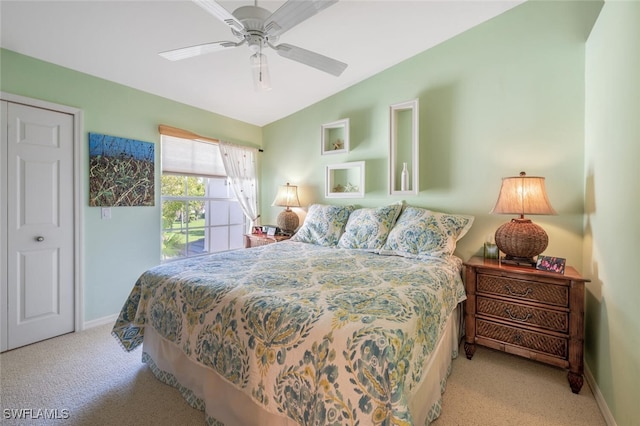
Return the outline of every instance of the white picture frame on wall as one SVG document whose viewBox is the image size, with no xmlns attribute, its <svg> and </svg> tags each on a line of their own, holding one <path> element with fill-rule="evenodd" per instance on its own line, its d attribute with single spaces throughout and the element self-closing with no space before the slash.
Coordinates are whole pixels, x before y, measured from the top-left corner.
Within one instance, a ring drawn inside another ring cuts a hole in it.
<svg viewBox="0 0 640 426">
<path fill-rule="evenodd" d="M 349 119 L 345 118 L 337 121 L 321 125 L 321 155 L 328 155 L 333 154 L 348 153 L 350 148 L 349 146 L 350 142 L 349 133 L 350 129 L 349 123 Z"/>
<path fill-rule="evenodd" d="M 363 198 L 365 193 L 365 161 L 350 162 L 330 165 L 326 165 L 325 182 L 325 198 Z"/>
</svg>

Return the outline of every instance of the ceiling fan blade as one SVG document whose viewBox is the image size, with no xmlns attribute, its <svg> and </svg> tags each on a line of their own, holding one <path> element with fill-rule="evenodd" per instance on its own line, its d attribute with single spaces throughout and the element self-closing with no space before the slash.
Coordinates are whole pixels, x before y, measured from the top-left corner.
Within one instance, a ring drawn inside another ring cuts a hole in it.
<svg viewBox="0 0 640 426">
<path fill-rule="evenodd" d="M 243 34 L 246 32 L 243 24 L 237 19 L 228 11 L 214 0 L 191 0 L 196 4 L 212 15 L 220 20 L 236 31 Z"/>
<path fill-rule="evenodd" d="M 265 22 L 265 32 L 271 37 L 280 35 L 292 28 L 298 24 L 337 2 L 339 0 L 289 0 L 275 11 Z"/>
<path fill-rule="evenodd" d="M 226 48 L 235 47 L 239 46 L 244 43 L 244 40 L 240 42 L 221 41 L 208 43 L 182 48 L 167 51 L 159 53 L 159 55 L 169 60 L 174 61 L 180 60 L 213 52 L 222 50 Z"/>
<path fill-rule="evenodd" d="M 315 68 L 338 77 L 347 68 L 347 64 L 308 50 L 288 44 L 283 43 L 276 46 L 269 46 L 276 50 L 279 55 L 284 57 Z"/>
</svg>

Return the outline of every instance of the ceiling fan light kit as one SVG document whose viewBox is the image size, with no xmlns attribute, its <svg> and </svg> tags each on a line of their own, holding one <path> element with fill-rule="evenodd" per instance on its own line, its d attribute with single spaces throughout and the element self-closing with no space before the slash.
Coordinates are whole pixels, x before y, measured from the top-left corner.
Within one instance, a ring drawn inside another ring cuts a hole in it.
<svg viewBox="0 0 640 426">
<path fill-rule="evenodd" d="M 337 2 L 339 0 L 289 0 L 273 13 L 256 5 L 252 6 L 240 6 L 232 14 L 214 0 L 191 0 L 210 14 L 230 27 L 232 33 L 239 41 L 221 41 L 213 42 L 161 52 L 160 56 L 173 61 L 184 59 L 240 46 L 246 43 L 253 54 L 250 58 L 255 90 L 263 91 L 271 89 L 267 60 L 266 56 L 262 53 L 262 49 L 268 47 L 274 50 L 283 57 L 317 69 L 335 76 L 340 76 L 347 67 L 347 64 L 317 53 L 286 43 L 276 44 L 280 35 L 314 15 Z"/>
<path fill-rule="evenodd" d="M 268 68 L 267 57 L 260 53 L 256 53 L 250 57 L 250 62 L 253 76 L 254 88 L 257 91 L 267 91 L 271 90 L 271 86 L 269 72 Z"/>
</svg>

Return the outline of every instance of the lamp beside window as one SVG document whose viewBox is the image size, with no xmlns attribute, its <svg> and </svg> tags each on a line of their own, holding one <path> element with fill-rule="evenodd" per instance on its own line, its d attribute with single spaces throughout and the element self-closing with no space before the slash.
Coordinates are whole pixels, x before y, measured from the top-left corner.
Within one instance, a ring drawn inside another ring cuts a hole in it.
<svg viewBox="0 0 640 426">
<path fill-rule="evenodd" d="M 285 210 L 280 213 L 277 218 L 277 226 L 283 231 L 288 234 L 292 234 L 297 228 L 299 224 L 299 219 L 297 214 L 292 211 L 290 207 L 300 207 L 297 191 L 297 186 L 288 184 L 279 187 L 277 194 L 272 206 L 281 206 L 286 207 Z"/>
<path fill-rule="evenodd" d="M 536 262 L 533 258 L 543 252 L 548 244 L 548 237 L 543 228 L 523 216 L 526 215 L 553 215 L 557 214 L 549 202 L 545 187 L 545 177 L 538 177 L 526 176 L 526 172 L 521 172 L 519 176 L 503 178 L 502 184 L 497 202 L 491 213 L 502 214 L 518 214 L 520 218 L 515 218 L 496 229 L 495 240 L 497 247 L 506 254 L 504 261 L 510 263 L 535 266 Z"/>
</svg>

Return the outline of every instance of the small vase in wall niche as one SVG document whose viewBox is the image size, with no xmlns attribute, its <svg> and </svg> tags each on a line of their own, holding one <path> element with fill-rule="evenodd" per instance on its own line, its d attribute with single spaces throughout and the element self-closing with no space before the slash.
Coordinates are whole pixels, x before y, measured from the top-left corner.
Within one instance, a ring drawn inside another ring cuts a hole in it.
<svg viewBox="0 0 640 426">
<path fill-rule="evenodd" d="M 407 191 L 409 186 L 408 183 L 409 175 L 408 177 L 407 163 L 403 161 L 403 166 L 401 174 L 401 191 Z"/>
</svg>

